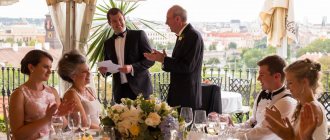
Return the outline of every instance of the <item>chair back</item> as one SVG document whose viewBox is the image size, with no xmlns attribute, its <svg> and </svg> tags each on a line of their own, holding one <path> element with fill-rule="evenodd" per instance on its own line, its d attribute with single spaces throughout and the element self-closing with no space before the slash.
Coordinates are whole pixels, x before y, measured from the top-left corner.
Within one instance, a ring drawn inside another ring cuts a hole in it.
<svg viewBox="0 0 330 140">
<path fill-rule="evenodd" d="M 202 79 L 204 80 L 202 81 L 208 80 L 214 84 L 220 87 L 221 87 L 222 81 L 222 77 L 206 77 Z"/>
<path fill-rule="evenodd" d="M 329 93 L 330 95 L 330 91 L 329 91 L 322 93 L 320 97 L 318 99 L 319 102 L 323 105 L 327 112 L 326 113 L 327 120 L 330 121 L 330 97 Z"/>
<path fill-rule="evenodd" d="M 161 100 L 162 101 L 166 101 L 168 96 L 169 87 L 169 83 L 159 83 L 159 92 L 160 96 L 159 96 Z"/>
<path fill-rule="evenodd" d="M 229 78 L 229 86 L 228 90 L 232 92 L 236 92 L 241 94 L 242 96 L 242 101 L 243 99 L 242 104 L 245 106 L 250 106 L 250 98 L 251 82 L 251 78 L 250 80 L 246 79 L 234 78 Z"/>
</svg>

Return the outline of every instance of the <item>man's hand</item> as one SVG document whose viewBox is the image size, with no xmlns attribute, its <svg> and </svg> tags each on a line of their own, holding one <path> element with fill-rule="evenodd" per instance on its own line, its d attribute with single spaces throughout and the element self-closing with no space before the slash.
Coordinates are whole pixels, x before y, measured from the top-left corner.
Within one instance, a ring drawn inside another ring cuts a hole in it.
<svg viewBox="0 0 330 140">
<path fill-rule="evenodd" d="M 98 70 L 101 74 L 105 74 L 107 72 L 107 68 L 105 67 L 99 67 Z"/>
<path fill-rule="evenodd" d="M 132 71 L 132 65 L 125 65 L 120 68 L 118 70 L 123 73 L 131 73 Z"/>
<path fill-rule="evenodd" d="M 156 61 L 162 63 L 164 62 L 164 58 L 167 56 L 165 51 L 164 49 L 162 54 L 160 51 L 154 50 L 150 53 L 144 53 L 144 55 L 148 60 L 152 61 Z"/>
</svg>

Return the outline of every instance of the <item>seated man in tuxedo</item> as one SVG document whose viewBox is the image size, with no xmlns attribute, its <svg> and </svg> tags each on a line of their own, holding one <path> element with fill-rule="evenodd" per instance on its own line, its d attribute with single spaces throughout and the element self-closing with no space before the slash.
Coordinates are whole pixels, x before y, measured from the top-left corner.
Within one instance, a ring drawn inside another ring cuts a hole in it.
<svg viewBox="0 0 330 140">
<path fill-rule="evenodd" d="M 244 128 L 253 128 L 243 135 L 246 135 L 240 137 L 247 137 L 248 139 L 259 140 L 275 140 L 280 139 L 279 137 L 266 127 L 267 123 L 264 119 L 265 119 L 265 113 L 266 107 L 270 108 L 274 106 L 280 111 L 282 115 L 281 117 L 284 118 L 286 117 L 291 118 L 294 112 L 297 102 L 291 95 L 290 91 L 286 88 L 284 83 L 285 79 L 285 74 L 283 70 L 287 63 L 280 57 L 276 55 L 272 55 L 264 58 L 257 63 L 259 68 L 259 72 L 258 79 L 261 84 L 262 90 L 256 97 L 253 108 L 253 113 L 249 120 L 241 124 L 234 125 L 236 126 Z"/>
<path fill-rule="evenodd" d="M 113 74 L 112 87 L 112 91 L 116 103 L 121 103 L 121 98 L 126 98 L 135 99 L 141 92 L 144 98 L 149 98 L 149 95 L 152 94 L 152 86 L 148 69 L 155 63 L 146 59 L 143 54 L 146 53 L 150 53 L 152 49 L 149 44 L 147 37 L 144 31 L 140 30 L 130 30 L 126 28 L 125 22 L 125 18 L 121 10 L 117 8 L 112 8 L 108 11 L 107 16 L 108 22 L 114 31 L 114 35 L 104 42 L 104 60 L 110 60 L 114 63 L 120 65 L 119 72 Z M 100 73 L 104 74 L 108 71 L 106 67 L 100 67 L 99 69 Z M 108 76 L 112 73 L 107 73 Z"/>
</svg>

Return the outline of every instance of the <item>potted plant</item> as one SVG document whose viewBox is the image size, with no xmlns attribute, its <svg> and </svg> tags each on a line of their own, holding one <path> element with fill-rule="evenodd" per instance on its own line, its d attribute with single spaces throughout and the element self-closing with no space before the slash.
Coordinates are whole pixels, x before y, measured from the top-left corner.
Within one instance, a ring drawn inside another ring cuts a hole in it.
<svg viewBox="0 0 330 140">
<path fill-rule="evenodd" d="M 108 23 L 106 15 L 109 9 L 114 7 L 117 8 L 121 9 L 124 14 L 125 17 L 135 10 L 139 5 L 137 4 L 140 2 L 123 2 L 125 1 L 116 2 L 113 0 L 109 0 L 108 3 L 104 2 L 104 3 L 97 6 L 96 7 L 98 11 L 95 14 L 94 22 L 95 21 L 100 22 L 102 23 L 95 26 L 91 28 L 96 30 L 95 31 L 91 36 L 90 39 L 91 43 L 88 49 L 87 56 L 88 54 L 89 58 L 92 67 L 96 62 L 104 60 L 104 56 L 103 52 L 104 42 L 113 35 L 114 31 Z M 145 26 L 160 34 L 160 33 L 151 27 L 154 25 L 159 25 L 159 23 L 143 19 L 138 19 L 134 22 L 127 18 L 126 19 L 126 27 L 129 29 L 139 29 L 135 22 L 140 23 Z"/>
</svg>

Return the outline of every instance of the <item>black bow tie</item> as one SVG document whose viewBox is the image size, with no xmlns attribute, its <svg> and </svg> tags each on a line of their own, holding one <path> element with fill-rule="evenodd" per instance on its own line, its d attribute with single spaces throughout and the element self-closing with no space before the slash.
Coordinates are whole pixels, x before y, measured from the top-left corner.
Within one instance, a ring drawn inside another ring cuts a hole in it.
<svg viewBox="0 0 330 140">
<path fill-rule="evenodd" d="M 114 34 L 113 36 L 115 40 L 116 39 L 119 37 L 122 37 L 123 39 L 124 35 L 125 31 L 126 33 L 126 29 L 124 32 L 118 34 Z"/>
<path fill-rule="evenodd" d="M 285 87 L 282 87 L 282 88 L 277 91 L 276 91 L 272 93 L 267 93 L 265 90 L 261 92 L 263 93 L 260 94 L 261 99 L 272 100 L 272 97 L 284 91 Z"/>
</svg>

